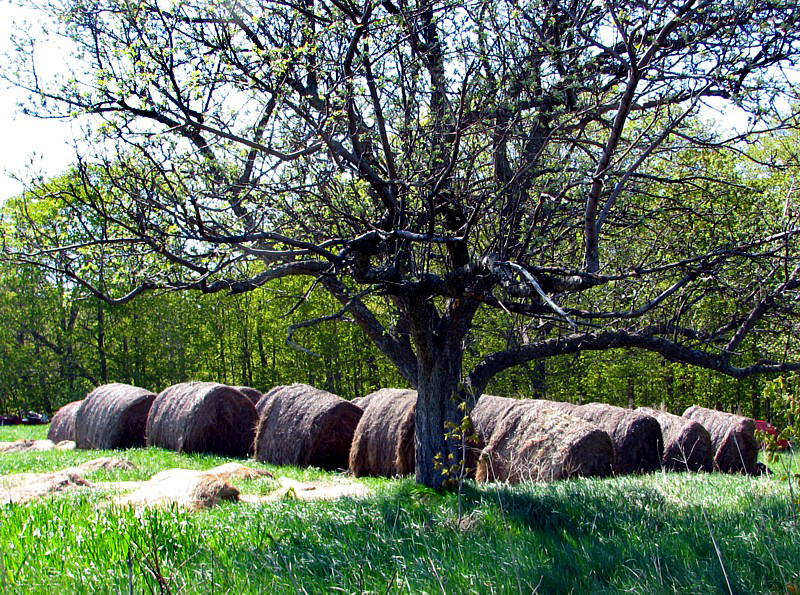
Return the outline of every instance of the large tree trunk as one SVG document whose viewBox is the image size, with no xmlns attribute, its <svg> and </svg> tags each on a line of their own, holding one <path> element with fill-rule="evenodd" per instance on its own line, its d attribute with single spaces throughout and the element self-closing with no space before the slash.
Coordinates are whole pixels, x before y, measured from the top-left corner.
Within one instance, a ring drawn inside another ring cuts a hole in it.
<svg viewBox="0 0 800 595">
<path fill-rule="evenodd" d="M 458 407 L 463 398 L 462 369 L 465 337 L 478 306 L 476 301 L 457 299 L 448 302 L 444 314 L 440 315 L 432 301 L 412 298 L 404 302 L 404 310 L 408 320 L 416 352 L 417 366 L 417 386 L 418 396 L 416 414 L 415 449 L 416 481 L 421 484 L 436 489 L 448 486 L 461 470 L 461 440 L 451 435 L 460 428 L 462 419 L 468 413 Z"/>
<path fill-rule="evenodd" d="M 464 413 L 459 407 L 460 396 L 459 390 L 463 352 L 459 344 L 441 351 L 436 358 L 431 361 L 432 366 L 420 365 L 416 417 L 415 451 L 416 461 L 416 482 L 437 489 L 448 486 L 461 467 L 461 453 L 460 440 L 452 438 L 453 430 L 460 427 Z"/>
</svg>

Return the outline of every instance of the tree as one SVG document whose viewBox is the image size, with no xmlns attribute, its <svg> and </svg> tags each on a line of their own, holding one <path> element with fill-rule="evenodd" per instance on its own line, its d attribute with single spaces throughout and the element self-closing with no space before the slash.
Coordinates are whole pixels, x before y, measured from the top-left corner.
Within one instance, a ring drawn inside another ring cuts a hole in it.
<svg viewBox="0 0 800 595">
<path fill-rule="evenodd" d="M 514 366 L 561 354 L 618 347 L 636 348 L 740 378 L 800 368 L 798 357 L 749 362 L 738 350 L 749 334 L 777 320 L 797 321 L 797 217 L 758 218 L 763 197 L 701 162 L 743 154 L 744 144 L 795 125 L 787 107 L 792 88 L 785 71 L 799 55 L 795 3 L 780 0 L 604 2 L 383 0 L 186 1 L 46 0 L 41 7 L 76 50 L 59 81 L 39 77 L 32 43 L 21 39 L 16 84 L 32 92 L 29 111 L 45 116 L 93 115 L 95 154 L 84 156 L 82 188 L 67 199 L 87 237 L 78 245 L 32 238 L 22 229 L 7 258 L 57 269 L 108 303 L 120 303 L 153 289 L 249 292 L 283 276 L 308 276 L 308 293 L 328 291 L 342 307 L 314 321 L 352 318 L 418 393 L 416 448 L 418 481 L 431 487 L 443 484 L 434 461 L 460 459 L 457 441 L 444 435 L 448 422 L 457 423 L 494 375 Z M 122 265 L 126 290 L 112 294 L 86 277 L 66 258 L 55 264 L 51 255 L 89 250 Z M 473 321 L 483 310 L 495 310 L 516 320 L 504 346 L 474 355 Z M 700 119 L 718 101 L 750 116 L 743 131 L 709 130 Z M 721 316 L 695 316 L 723 298 L 730 305 Z"/>
</svg>

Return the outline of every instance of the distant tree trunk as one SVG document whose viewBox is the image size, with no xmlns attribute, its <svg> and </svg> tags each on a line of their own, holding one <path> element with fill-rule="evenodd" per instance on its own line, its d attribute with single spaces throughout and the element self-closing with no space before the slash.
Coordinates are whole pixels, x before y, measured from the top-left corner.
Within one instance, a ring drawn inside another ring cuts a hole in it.
<svg viewBox="0 0 800 595">
<path fill-rule="evenodd" d="M 100 372 L 99 377 L 103 384 L 108 383 L 108 376 L 107 355 L 105 343 L 105 309 L 103 303 L 98 300 L 97 317 L 97 350 L 98 352 Z"/>
<path fill-rule="evenodd" d="M 636 409 L 634 378 L 631 375 L 627 379 L 627 392 L 628 408 L 632 409 Z"/>
</svg>

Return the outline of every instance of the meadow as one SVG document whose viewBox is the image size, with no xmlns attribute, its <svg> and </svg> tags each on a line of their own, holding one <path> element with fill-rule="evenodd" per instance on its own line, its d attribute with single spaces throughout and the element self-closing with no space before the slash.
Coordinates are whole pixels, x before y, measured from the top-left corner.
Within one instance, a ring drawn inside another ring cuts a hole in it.
<svg viewBox="0 0 800 595">
<path fill-rule="evenodd" d="M 0 519 L 0 589 L 4 593 L 713 593 L 800 593 L 800 526 L 797 519 L 799 466 L 792 456 L 786 455 L 770 464 L 774 474 L 756 478 L 715 474 L 656 474 L 508 486 L 465 483 L 462 492 L 435 492 L 408 480 L 367 479 L 371 497 L 307 503 L 288 497 L 263 504 L 224 503 L 210 510 L 192 512 L 174 506 L 161 509 L 138 509 L 109 506 L 97 492 L 77 490 L 24 504 L 5 504 Z M 133 449 L 122 451 L 54 451 L 0 454 L 0 474 L 49 472 L 103 456 L 118 456 L 134 462 L 136 469 L 88 472 L 89 481 L 143 480 L 166 468 L 208 469 L 228 460 L 213 456 L 179 454 L 159 449 Z M 319 471 L 252 463 L 248 465 L 302 481 L 337 476 Z M 46 427 L 0 427 L 0 440 L 45 437 Z M 275 478 L 234 482 L 243 493 L 265 494 L 276 488 Z"/>
</svg>

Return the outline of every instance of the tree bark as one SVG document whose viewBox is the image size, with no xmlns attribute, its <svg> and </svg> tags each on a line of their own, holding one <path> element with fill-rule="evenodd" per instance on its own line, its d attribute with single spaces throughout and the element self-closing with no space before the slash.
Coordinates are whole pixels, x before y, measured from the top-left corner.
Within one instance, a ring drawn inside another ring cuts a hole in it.
<svg viewBox="0 0 800 595">
<path fill-rule="evenodd" d="M 418 297 L 403 301 L 403 309 L 409 322 L 410 331 L 416 351 L 417 367 L 417 399 L 415 441 L 415 465 L 417 482 L 428 487 L 439 489 L 449 486 L 461 468 L 461 440 L 452 434 L 459 431 L 465 412 L 458 406 L 466 397 L 463 389 L 462 372 L 464 349 L 464 340 L 478 307 L 478 301 L 456 299 L 449 301 L 442 316 L 432 302 Z"/>
<path fill-rule="evenodd" d="M 459 390 L 463 357 L 463 351 L 459 345 L 440 350 L 434 359 L 420 365 L 416 417 L 415 451 L 416 455 L 416 481 L 421 484 L 436 489 L 447 487 L 452 476 L 461 466 L 460 440 L 452 437 L 453 430 L 460 427 L 464 412 L 459 409 L 460 394 Z"/>
</svg>

